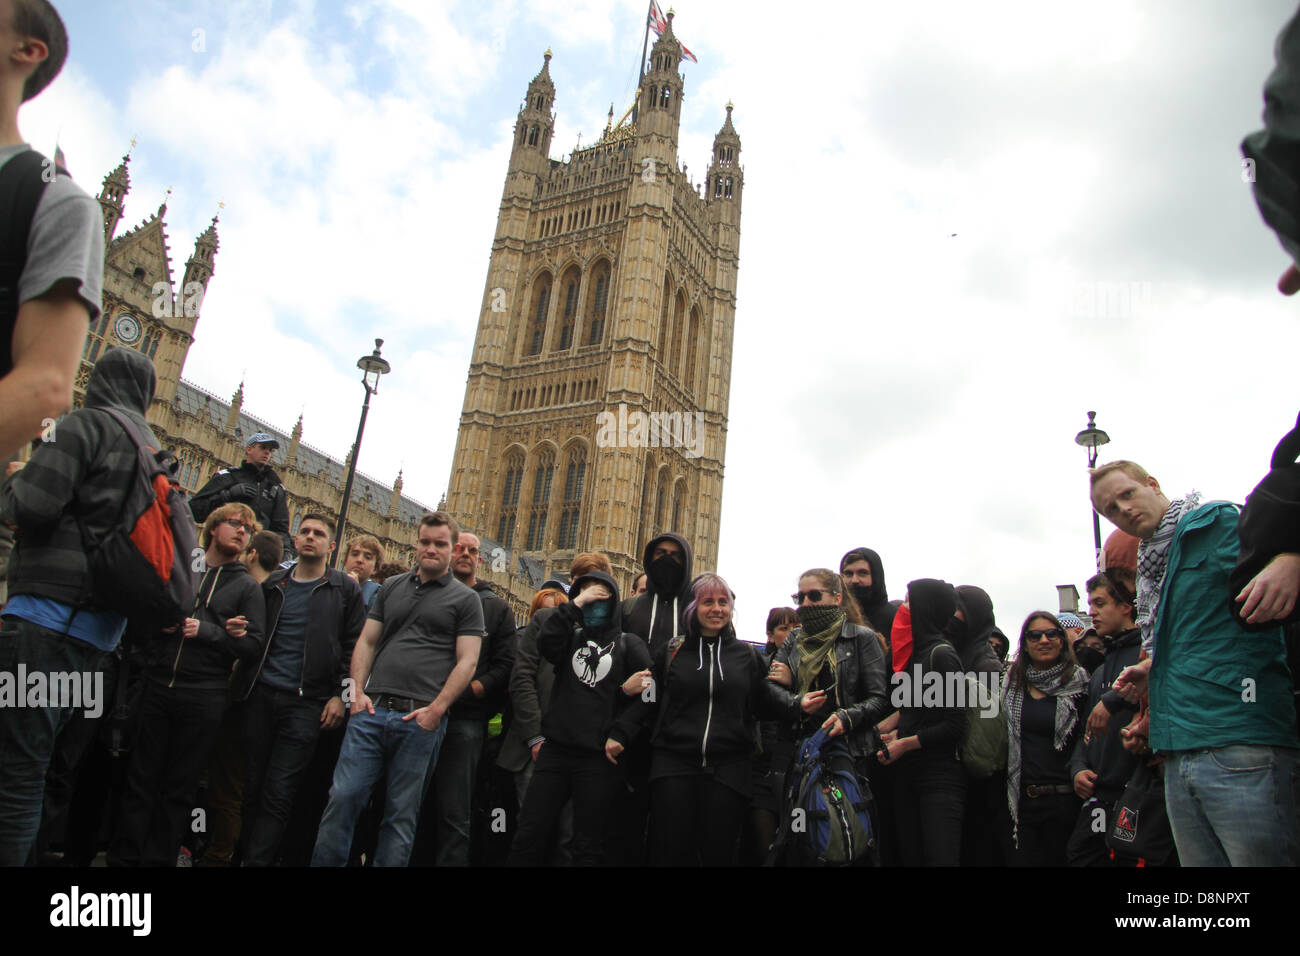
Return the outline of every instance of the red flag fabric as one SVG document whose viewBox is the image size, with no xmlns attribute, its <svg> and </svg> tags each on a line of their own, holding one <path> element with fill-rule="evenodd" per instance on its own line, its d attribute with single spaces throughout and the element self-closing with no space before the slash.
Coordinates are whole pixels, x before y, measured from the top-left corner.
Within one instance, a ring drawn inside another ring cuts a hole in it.
<svg viewBox="0 0 1300 956">
<path fill-rule="evenodd" d="M 656 33 L 656 35 L 661 35 L 667 27 L 667 21 L 662 11 L 655 0 L 651 0 L 649 11 L 649 25 Z"/>
<path fill-rule="evenodd" d="M 894 618 L 891 633 L 892 668 L 895 673 L 903 671 L 906 667 L 912 655 L 912 649 L 913 639 L 910 614 L 910 609 L 907 605 L 903 605 L 898 608 Z"/>
</svg>

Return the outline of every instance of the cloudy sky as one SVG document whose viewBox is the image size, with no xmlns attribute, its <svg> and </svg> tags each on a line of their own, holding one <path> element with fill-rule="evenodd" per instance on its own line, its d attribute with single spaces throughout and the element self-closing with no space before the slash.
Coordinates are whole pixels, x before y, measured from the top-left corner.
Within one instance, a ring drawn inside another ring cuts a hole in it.
<svg viewBox="0 0 1300 956">
<path fill-rule="evenodd" d="M 1256 212 L 1237 144 L 1258 125 L 1274 40 L 1295 2 L 946 2 L 845 4 L 678 3 L 675 31 L 700 59 L 688 64 L 679 159 L 701 176 L 727 100 L 733 100 L 746 178 L 719 570 L 737 590 L 741 632 L 757 639 L 768 607 L 787 601 L 799 573 L 863 544 L 882 553 L 893 597 L 922 575 L 986 587 L 1005 630 L 1014 632 L 1029 609 L 1055 606 L 1055 585 L 1087 579 L 1093 550 L 1084 451 L 1072 441 L 1092 409 L 1113 440 L 1101 457 L 1138 459 L 1170 490 L 1243 500 L 1300 408 L 1294 357 L 1300 304 L 1273 291 L 1287 258 Z M 387 483 L 404 467 L 407 495 L 434 505 L 446 486 L 515 114 L 548 45 L 557 92 L 556 158 L 599 134 L 612 100 L 619 114 L 632 100 L 645 6 L 640 0 L 382 0 L 59 0 L 73 40 L 69 67 L 19 118 L 27 140 L 49 152 L 58 136 L 74 175 L 93 192 L 135 137 L 125 229 L 140 223 L 172 188 L 168 220 L 175 269 L 223 200 L 220 255 L 184 377 L 225 397 L 245 378 L 245 409 L 287 430 L 302 411 L 306 441 L 340 458 L 351 444 L 362 393 L 353 365 L 378 335 L 394 368 L 374 401 L 359 467 Z"/>
</svg>

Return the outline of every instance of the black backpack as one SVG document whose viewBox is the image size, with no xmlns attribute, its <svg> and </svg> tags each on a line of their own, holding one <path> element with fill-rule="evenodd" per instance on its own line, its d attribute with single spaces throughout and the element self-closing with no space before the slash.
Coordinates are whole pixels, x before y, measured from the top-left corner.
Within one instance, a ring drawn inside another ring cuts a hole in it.
<svg viewBox="0 0 1300 956">
<path fill-rule="evenodd" d="M 51 160 L 31 149 L 20 152 L 0 168 L 0 376 L 7 375 L 12 368 L 12 339 L 18 311 L 18 283 L 26 263 L 28 237 L 35 212 L 50 177 Z M 67 171 L 61 167 L 55 167 L 57 173 L 67 176 Z"/>
</svg>

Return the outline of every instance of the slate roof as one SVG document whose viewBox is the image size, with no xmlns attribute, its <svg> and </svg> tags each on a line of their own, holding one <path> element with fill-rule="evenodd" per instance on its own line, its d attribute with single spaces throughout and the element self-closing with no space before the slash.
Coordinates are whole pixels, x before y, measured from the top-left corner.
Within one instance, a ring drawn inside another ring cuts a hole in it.
<svg viewBox="0 0 1300 956">
<path fill-rule="evenodd" d="M 179 412 L 206 418 L 219 431 L 223 431 L 232 403 L 181 379 L 178 384 L 174 405 Z M 323 471 L 327 480 L 341 490 L 346 478 L 344 463 L 300 440 L 297 460 L 298 470 L 309 475 L 320 475 Z M 378 514 L 386 515 L 394 487 L 357 470 L 352 491 L 352 506 L 367 505 Z M 281 447 L 273 452 L 271 463 L 277 470 L 284 467 L 292 439 L 288 433 L 241 411 L 237 417 L 235 432 L 237 440 L 261 432 L 271 433 L 280 443 Z M 398 519 L 407 523 L 416 523 L 425 513 L 435 510 L 403 495 L 399 498 Z"/>
</svg>

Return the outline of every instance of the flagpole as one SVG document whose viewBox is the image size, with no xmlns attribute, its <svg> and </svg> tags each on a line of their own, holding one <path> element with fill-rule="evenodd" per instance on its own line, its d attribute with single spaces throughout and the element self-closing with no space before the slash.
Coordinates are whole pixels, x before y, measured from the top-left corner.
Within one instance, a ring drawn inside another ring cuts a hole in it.
<svg viewBox="0 0 1300 956">
<path fill-rule="evenodd" d="M 640 60 L 637 85 L 637 95 L 643 87 L 644 71 L 648 50 L 648 37 L 652 15 L 652 7 L 647 7 L 643 44 L 643 52 Z M 639 94 L 634 98 L 634 104 L 631 122 L 636 123 L 639 115 Z M 652 5 L 655 0 L 651 0 Z"/>
</svg>

